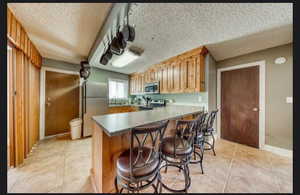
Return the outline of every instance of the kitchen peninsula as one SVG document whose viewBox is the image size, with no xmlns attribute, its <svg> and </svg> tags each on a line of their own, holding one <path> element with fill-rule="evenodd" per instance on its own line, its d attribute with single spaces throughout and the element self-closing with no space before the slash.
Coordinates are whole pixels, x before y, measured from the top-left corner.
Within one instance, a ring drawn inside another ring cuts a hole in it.
<svg viewBox="0 0 300 195">
<path fill-rule="evenodd" d="M 95 192 L 100 193 L 110 193 L 115 191 L 114 186 L 114 182 L 116 166 L 116 160 L 120 153 L 126 149 L 128 149 L 130 145 L 130 130 L 135 127 L 165 120 L 170 120 L 168 127 L 165 134 L 168 135 L 172 134 L 172 128 L 174 130 L 175 120 L 201 112 L 203 108 L 199 106 L 176 106 L 172 105 L 151 110 L 134 112 L 102 115 L 93 117 L 94 125 L 92 136 L 92 161 L 91 178 L 93 186 Z"/>
</svg>

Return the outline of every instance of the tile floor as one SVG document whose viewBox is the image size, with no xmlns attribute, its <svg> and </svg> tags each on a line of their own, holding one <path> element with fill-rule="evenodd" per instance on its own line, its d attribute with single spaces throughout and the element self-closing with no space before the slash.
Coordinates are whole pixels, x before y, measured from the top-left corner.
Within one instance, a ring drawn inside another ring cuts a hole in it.
<svg viewBox="0 0 300 195">
<path fill-rule="evenodd" d="M 190 165 L 192 183 L 189 192 L 218 193 L 264 192 L 292 192 L 293 185 L 292 178 L 293 173 L 292 168 L 292 159 L 280 156 L 264 151 L 220 139 L 216 143 L 216 152 L 217 156 L 213 156 L 211 151 L 206 151 L 203 164 L 205 174 L 201 174 L 199 165 L 195 164 Z M 84 192 L 86 193 L 93 192 L 89 176 L 91 164 L 91 138 L 87 138 L 78 140 L 70 140 L 68 135 L 41 141 L 37 145 L 21 167 L 8 170 L 8 192 L 38 192 L 43 193 L 48 192 L 52 193 L 67 192 Z M 170 187 L 179 188 L 183 186 L 182 182 L 183 178 L 182 174 L 175 169 L 169 168 L 167 174 L 162 174 L 163 180 L 167 182 Z M 151 188 L 144 192 L 153 192 Z"/>
</svg>

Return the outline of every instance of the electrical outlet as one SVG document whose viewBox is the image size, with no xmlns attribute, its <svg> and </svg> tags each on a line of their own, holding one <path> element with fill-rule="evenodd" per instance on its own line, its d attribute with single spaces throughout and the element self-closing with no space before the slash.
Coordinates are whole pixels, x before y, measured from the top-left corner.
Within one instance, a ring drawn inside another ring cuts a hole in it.
<svg viewBox="0 0 300 195">
<path fill-rule="evenodd" d="M 202 102 L 202 97 L 200 95 L 198 98 L 198 102 Z"/>
</svg>

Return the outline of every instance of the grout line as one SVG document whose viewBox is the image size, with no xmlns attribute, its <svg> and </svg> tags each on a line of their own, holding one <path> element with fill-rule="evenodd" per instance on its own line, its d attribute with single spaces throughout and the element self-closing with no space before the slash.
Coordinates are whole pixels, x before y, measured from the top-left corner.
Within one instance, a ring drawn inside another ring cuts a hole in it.
<svg viewBox="0 0 300 195">
<path fill-rule="evenodd" d="M 228 184 L 229 180 L 231 176 L 231 172 L 232 166 L 234 159 L 235 156 L 237 151 L 237 146 L 238 148 L 237 144 L 235 144 L 235 148 L 234 153 L 231 159 L 228 171 L 228 175 L 222 191 L 224 194 L 225 192 L 225 190 Z"/>
</svg>

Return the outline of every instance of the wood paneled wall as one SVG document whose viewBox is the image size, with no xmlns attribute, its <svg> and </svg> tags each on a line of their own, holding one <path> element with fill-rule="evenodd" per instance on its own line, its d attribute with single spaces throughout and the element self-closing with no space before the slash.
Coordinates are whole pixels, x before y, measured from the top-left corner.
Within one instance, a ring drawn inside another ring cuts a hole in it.
<svg viewBox="0 0 300 195">
<path fill-rule="evenodd" d="M 10 141 L 11 146 L 10 149 L 10 158 L 12 162 L 8 163 L 12 166 L 16 166 L 22 164 L 24 159 L 25 159 L 31 150 L 34 144 L 38 141 L 39 137 L 39 111 L 40 99 L 39 101 L 40 93 L 40 69 L 33 65 L 32 64 L 22 51 L 16 48 L 12 48 L 11 54 L 12 56 L 9 65 L 9 76 L 11 89 L 9 98 L 10 108 L 14 108 L 10 112 L 10 123 L 9 127 Z"/>
<path fill-rule="evenodd" d="M 7 9 L 7 37 L 10 42 L 13 43 L 14 46 L 19 49 L 30 59 L 31 63 L 39 68 L 41 67 L 42 59 L 42 57 L 34 45 L 29 38 L 26 32 L 20 23 L 16 18 L 10 9 Z"/>
<path fill-rule="evenodd" d="M 33 146 L 39 140 L 39 115 L 40 99 L 39 101 L 40 93 L 40 69 L 42 61 L 41 56 L 36 48 L 29 39 L 24 29 L 8 8 L 7 17 L 7 29 L 8 45 L 13 49 L 9 52 L 8 79 L 10 80 L 9 101 L 10 114 L 9 119 L 9 124 L 10 160 L 9 165 L 14 167 L 22 164 L 24 160 L 30 152 Z"/>
</svg>

